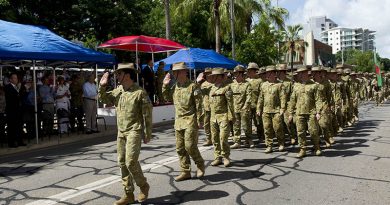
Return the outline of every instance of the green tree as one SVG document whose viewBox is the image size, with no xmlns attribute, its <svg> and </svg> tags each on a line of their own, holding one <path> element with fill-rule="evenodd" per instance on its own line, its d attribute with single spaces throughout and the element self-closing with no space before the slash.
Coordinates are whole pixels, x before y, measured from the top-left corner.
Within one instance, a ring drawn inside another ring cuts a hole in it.
<svg viewBox="0 0 390 205">
<path fill-rule="evenodd" d="M 306 45 L 307 47 L 307 42 L 306 42 L 301 39 L 299 34 L 303 29 L 302 25 L 297 24 L 299 25 L 291 25 L 287 26 L 287 30 L 284 31 L 284 41 L 285 43 L 281 50 L 288 52 L 290 55 L 290 60 L 291 70 L 293 67 L 293 57 L 298 54 L 304 52 Z"/>
</svg>

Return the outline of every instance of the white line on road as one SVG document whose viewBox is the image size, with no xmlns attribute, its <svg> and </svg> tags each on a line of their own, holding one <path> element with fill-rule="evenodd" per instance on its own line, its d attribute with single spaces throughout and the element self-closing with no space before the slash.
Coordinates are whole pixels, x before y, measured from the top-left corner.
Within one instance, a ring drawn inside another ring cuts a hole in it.
<svg viewBox="0 0 390 205">
<path fill-rule="evenodd" d="M 71 189 L 63 192 L 46 198 L 48 199 L 34 201 L 25 205 L 53 205 L 58 203 L 84 194 L 112 184 L 121 181 L 120 176 L 112 176 L 105 178 L 73 189 Z M 143 171 L 148 170 L 148 171 L 156 169 L 169 164 L 175 162 L 179 160 L 177 156 L 172 156 L 174 157 L 170 157 L 148 164 L 146 164 L 141 167 Z M 198 151 L 203 152 L 211 149 L 214 147 L 200 147 Z"/>
</svg>

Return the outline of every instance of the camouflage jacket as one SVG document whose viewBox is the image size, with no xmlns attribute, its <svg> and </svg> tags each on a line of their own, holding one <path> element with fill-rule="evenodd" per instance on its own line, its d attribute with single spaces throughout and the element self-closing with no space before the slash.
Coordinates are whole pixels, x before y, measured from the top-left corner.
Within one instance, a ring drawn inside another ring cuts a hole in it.
<svg viewBox="0 0 390 205">
<path fill-rule="evenodd" d="M 152 128 L 152 105 L 150 100 L 146 91 L 134 83 L 131 87 L 126 90 L 125 91 L 122 85 L 121 85 L 111 91 L 107 92 L 105 86 L 100 86 L 99 91 L 99 98 L 103 103 L 110 104 L 114 104 L 116 109 L 118 131 L 122 133 L 126 133 L 132 130 L 139 130 L 144 129 L 145 138 L 151 138 Z"/>
<path fill-rule="evenodd" d="M 321 110 L 323 113 L 326 112 L 330 112 L 330 107 L 335 103 L 333 103 L 334 101 L 332 92 L 332 88 L 330 82 L 327 80 L 320 83 L 316 83 L 317 85 L 318 92 L 320 99 L 321 97 L 322 106 Z"/>
<path fill-rule="evenodd" d="M 321 99 L 318 91 L 317 84 L 311 81 L 308 81 L 308 82 L 304 84 L 300 83 L 295 83 L 287 109 L 290 114 L 294 114 L 294 110 L 296 115 L 301 115 L 312 114 L 321 113 L 322 105 Z"/>
<path fill-rule="evenodd" d="M 202 94 L 200 88 L 194 83 L 188 80 L 183 84 L 181 85 L 177 82 L 174 86 L 164 85 L 162 89 L 163 93 L 165 99 L 173 99 L 173 103 L 175 106 L 175 119 L 174 128 L 177 130 L 181 130 L 189 128 L 198 128 L 198 123 L 202 114 Z"/>
<path fill-rule="evenodd" d="M 212 85 L 212 84 L 206 81 L 204 82 L 200 85 L 201 93 L 202 91 L 203 101 L 203 110 L 206 111 L 210 111 L 210 108 L 209 95 Z"/>
<path fill-rule="evenodd" d="M 231 89 L 233 93 L 233 97 L 234 111 L 237 113 L 245 112 L 249 112 L 250 111 L 251 103 L 251 92 L 252 92 L 250 84 L 247 82 L 246 81 L 239 83 L 235 80 L 234 80 L 232 84 L 230 84 Z"/>
<path fill-rule="evenodd" d="M 212 87 L 209 94 L 210 104 L 211 116 L 210 120 L 215 122 L 218 121 L 233 121 L 234 119 L 233 95 L 232 91 L 228 83 L 222 83 L 222 84 L 218 86 L 214 85 Z"/>
<path fill-rule="evenodd" d="M 248 77 L 247 81 L 250 83 L 252 91 L 251 98 L 251 107 L 252 109 L 256 109 L 257 105 L 257 102 L 260 91 L 261 86 L 263 82 L 263 80 L 261 79 L 249 79 Z"/>
<path fill-rule="evenodd" d="M 258 100 L 256 112 L 267 113 L 278 113 L 281 111 L 285 112 L 286 108 L 286 97 L 285 90 L 282 83 L 276 83 L 264 82 L 261 87 Z"/>
</svg>

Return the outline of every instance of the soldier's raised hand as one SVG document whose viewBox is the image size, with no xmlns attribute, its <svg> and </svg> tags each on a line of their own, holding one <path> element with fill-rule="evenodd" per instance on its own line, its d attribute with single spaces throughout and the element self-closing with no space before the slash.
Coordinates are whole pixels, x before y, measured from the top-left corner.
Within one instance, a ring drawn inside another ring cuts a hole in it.
<svg viewBox="0 0 390 205">
<path fill-rule="evenodd" d="M 196 80 L 197 83 L 199 83 L 203 81 L 204 79 L 204 73 L 203 72 L 199 74 Z"/>
<path fill-rule="evenodd" d="M 316 115 L 316 119 L 319 120 L 320 120 L 321 116 L 318 112 Z"/>
<path fill-rule="evenodd" d="M 107 73 L 104 73 L 100 81 L 100 86 L 106 86 L 108 83 L 109 72 L 105 72 Z"/>
<path fill-rule="evenodd" d="M 167 73 L 164 78 L 163 80 L 163 84 L 165 85 L 169 85 L 169 84 L 171 80 L 171 78 L 170 73 Z"/>
<path fill-rule="evenodd" d="M 293 116 L 290 115 L 288 118 L 288 122 L 291 123 L 293 119 Z"/>
</svg>

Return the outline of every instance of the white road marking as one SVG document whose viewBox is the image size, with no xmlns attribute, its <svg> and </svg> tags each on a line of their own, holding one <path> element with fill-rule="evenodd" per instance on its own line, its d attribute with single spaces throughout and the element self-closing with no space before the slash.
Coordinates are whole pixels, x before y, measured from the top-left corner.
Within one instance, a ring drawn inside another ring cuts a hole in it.
<svg viewBox="0 0 390 205">
<path fill-rule="evenodd" d="M 53 205 L 58 203 L 84 194 L 98 189 L 121 181 L 120 176 L 115 175 L 85 185 L 72 189 L 63 192 L 52 196 L 50 196 L 45 199 L 36 201 L 26 204 L 27 205 Z M 175 162 L 179 160 L 177 156 L 172 156 L 174 157 L 170 157 L 148 164 L 146 164 L 141 167 L 143 171 L 148 171 L 156 169 L 169 164 Z M 211 149 L 214 147 L 200 147 L 198 151 L 203 152 Z"/>
</svg>

